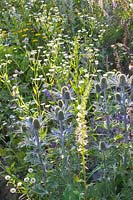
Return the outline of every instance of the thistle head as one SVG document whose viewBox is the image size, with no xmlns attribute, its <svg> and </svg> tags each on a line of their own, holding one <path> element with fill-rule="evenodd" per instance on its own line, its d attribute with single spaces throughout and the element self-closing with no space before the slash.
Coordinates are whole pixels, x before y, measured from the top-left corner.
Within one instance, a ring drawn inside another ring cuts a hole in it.
<svg viewBox="0 0 133 200">
<path fill-rule="evenodd" d="M 100 141 L 99 144 L 99 150 L 101 151 L 105 151 L 106 149 L 106 143 L 104 141 Z"/>
<path fill-rule="evenodd" d="M 119 77 L 119 84 L 120 88 L 122 86 L 123 88 L 126 84 L 126 76 L 123 74 L 122 73 Z"/>
<path fill-rule="evenodd" d="M 70 98 L 70 92 L 68 91 L 67 90 L 64 94 L 64 99 L 69 100 Z"/>
<path fill-rule="evenodd" d="M 58 106 L 56 106 L 55 111 L 56 115 L 60 109 L 60 107 Z"/>
<path fill-rule="evenodd" d="M 106 77 L 102 77 L 100 81 L 100 86 L 102 90 L 107 89 L 108 85 L 107 84 L 107 78 Z"/>
<path fill-rule="evenodd" d="M 34 129 L 40 129 L 40 124 L 38 119 L 34 119 L 33 124 Z"/>
<path fill-rule="evenodd" d="M 62 87 L 62 91 L 61 92 L 63 96 L 65 92 L 70 90 L 69 89 L 67 86 L 63 86 L 65 87 Z"/>
<path fill-rule="evenodd" d="M 64 119 L 64 114 L 62 110 L 59 110 L 57 116 L 59 121 L 63 121 Z"/>
<path fill-rule="evenodd" d="M 121 102 L 121 97 L 120 93 L 116 93 L 115 96 L 116 100 L 119 102 Z"/>
<path fill-rule="evenodd" d="M 96 84 L 95 87 L 97 93 L 100 93 L 101 92 L 101 88 L 99 84 Z"/>
<path fill-rule="evenodd" d="M 30 116 L 29 121 L 32 125 L 33 121 L 33 118 L 31 117 Z"/>
<path fill-rule="evenodd" d="M 63 99 L 68 100 L 70 99 L 70 95 L 69 88 L 65 86 L 62 88 L 62 95 Z"/>
<path fill-rule="evenodd" d="M 64 101 L 60 100 L 58 102 L 59 107 L 62 108 L 63 106 L 63 102 Z"/>
<path fill-rule="evenodd" d="M 22 126 L 22 132 L 26 132 L 27 130 L 26 126 Z"/>
</svg>

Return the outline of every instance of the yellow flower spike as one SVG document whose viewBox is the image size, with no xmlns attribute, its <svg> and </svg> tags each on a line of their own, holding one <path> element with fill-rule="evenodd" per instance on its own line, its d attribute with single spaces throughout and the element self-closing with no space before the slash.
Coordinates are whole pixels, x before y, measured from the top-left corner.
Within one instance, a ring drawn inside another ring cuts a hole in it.
<svg viewBox="0 0 133 200">
<path fill-rule="evenodd" d="M 35 36 L 37 37 L 41 35 L 40 33 L 36 33 Z"/>
</svg>

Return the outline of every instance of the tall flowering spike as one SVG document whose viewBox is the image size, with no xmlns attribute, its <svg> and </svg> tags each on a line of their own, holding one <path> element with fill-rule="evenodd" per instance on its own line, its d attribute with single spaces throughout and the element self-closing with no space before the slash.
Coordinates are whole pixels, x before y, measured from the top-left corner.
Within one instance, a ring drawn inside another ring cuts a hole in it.
<svg viewBox="0 0 133 200">
<path fill-rule="evenodd" d="M 64 119 L 64 114 L 62 110 L 59 110 L 58 113 L 58 119 L 59 121 L 63 121 Z"/>
<path fill-rule="evenodd" d="M 103 77 L 102 77 L 100 81 L 100 85 L 102 90 L 107 89 L 108 85 L 107 84 L 107 78 Z"/>
<path fill-rule="evenodd" d="M 96 84 L 95 88 L 97 93 L 100 93 L 101 92 L 101 88 L 99 84 Z"/>
<path fill-rule="evenodd" d="M 60 100 L 58 102 L 59 107 L 62 108 L 63 106 L 63 102 L 64 101 Z"/>
<path fill-rule="evenodd" d="M 121 97 L 120 93 L 116 93 L 115 96 L 116 100 L 119 102 L 121 102 Z"/>
<path fill-rule="evenodd" d="M 36 129 L 40 129 L 40 124 L 38 119 L 34 119 L 33 123 L 33 127 Z"/>
<path fill-rule="evenodd" d="M 126 76 L 123 74 L 122 73 L 119 77 L 119 84 L 120 88 L 122 86 L 123 88 L 126 84 Z"/>
</svg>

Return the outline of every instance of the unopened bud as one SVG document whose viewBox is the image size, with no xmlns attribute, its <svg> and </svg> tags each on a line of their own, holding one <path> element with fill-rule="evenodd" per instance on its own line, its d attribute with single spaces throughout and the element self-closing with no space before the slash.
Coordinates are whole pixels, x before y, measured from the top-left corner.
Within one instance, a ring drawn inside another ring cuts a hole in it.
<svg viewBox="0 0 133 200">
<path fill-rule="evenodd" d="M 33 125 L 35 129 L 40 129 L 40 124 L 38 119 L 34 119 Z"/>
<path fill-rule="evenodd" d="M 108 87 L 107 82 L 107 78 L 103 77 L 102 76 L 100 83 L 101 89 L 104 89 L 102 90 L 107 89 L 107 85 Z"/>
<path fill-rule="evenodd" d="M 64 114 L 62 110 L 59 110 L 58 113 L 58 120 L 60 121 L 64 120 Z"/>
<path fill-rule="evenodd" d="M 122 73 L 119 77 L 119 86 L 123 86 L 121 87 L 125 86 L 126 82 L 126 76 L 123 74 Z"/>
</svg>

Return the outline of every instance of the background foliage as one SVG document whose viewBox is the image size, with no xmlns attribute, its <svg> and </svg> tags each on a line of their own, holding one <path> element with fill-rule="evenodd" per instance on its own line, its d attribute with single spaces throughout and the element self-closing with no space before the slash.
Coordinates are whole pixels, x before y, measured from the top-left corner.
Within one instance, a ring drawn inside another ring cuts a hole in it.
<svg viewBox="0 0 133 200">
<path fill-rule="evenodd" d="M 132 106 L 133 84 L 132 80 L 133 48 L 133 2 L 130 0 L 104 0 L 100 1 L 86 0 L 23 0 L 19 1 L 15 0 L 0 0 L 0 7 L 0 110 L 0 188 L 2 188 L 0 192 L 2 199 L 20 199 L 43 200 L 41 199 L 56 200 L 81 200 L 118 199 L 127 200 L 132 199 L 133 194 L 132 187 L 132 139 L 133 127 Z"/>
</svg>

